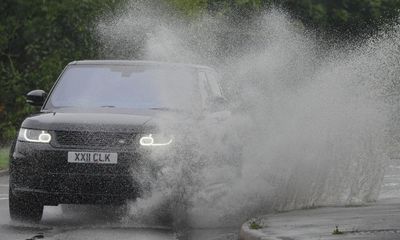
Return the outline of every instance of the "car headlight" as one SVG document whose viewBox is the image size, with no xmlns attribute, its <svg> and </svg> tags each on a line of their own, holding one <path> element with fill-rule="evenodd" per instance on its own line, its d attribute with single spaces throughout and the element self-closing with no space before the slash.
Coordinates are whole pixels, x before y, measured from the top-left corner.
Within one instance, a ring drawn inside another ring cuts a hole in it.
<svg viewBox="0 0 400 240">
<path fill-rule="evenodd" d="M 173 137 L 171 136 L 155 134 L 149 134 L 147 135 L 143 135 L 140 139 L 139 141 L 141 146 L 165 146 L 171 144 L 173 141 Z"/>
<path fill-rule="evenodd" d="M 51 136 L 47 131 L 41 130 L 29 129 L 21 128 L 18 135 L 18 140 L 22 141 L 40 143 L 49 143 L 51 140 Z"/>
</svg>

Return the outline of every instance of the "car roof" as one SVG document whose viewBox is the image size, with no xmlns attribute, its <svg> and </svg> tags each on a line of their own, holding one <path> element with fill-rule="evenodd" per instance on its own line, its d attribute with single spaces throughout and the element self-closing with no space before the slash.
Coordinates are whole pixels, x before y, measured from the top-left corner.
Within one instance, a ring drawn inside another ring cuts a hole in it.
<svg viewBox="0 0 400 240">
<path fill-rule="evenodd" d="M 123 65 L 127 66 L 132 65 L 152 65 L 167 66 L 188 67 L 201 69 L 208 70 L 213 70 L 213 69 L 207 66 L 193 64 L 175 63 L 166 62 L 150 61 L 125 60 L 82 60 L 78 61 L 74 61 L 69 63 L 68 65 Z"/>
</svg>

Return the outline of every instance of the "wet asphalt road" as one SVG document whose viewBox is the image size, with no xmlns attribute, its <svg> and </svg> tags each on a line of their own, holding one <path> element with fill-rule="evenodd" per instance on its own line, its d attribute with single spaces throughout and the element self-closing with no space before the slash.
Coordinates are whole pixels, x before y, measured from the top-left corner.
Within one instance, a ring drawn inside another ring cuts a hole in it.
<svg viewBox="0 0 400 240">
<path fill-rule="evenodd" d="M 63 213 L 60 206 L 54 207 L 45 207 L 43 221 L 37 225 L 12 222 L 9 217 L 8 208 L 8 176 L 2 176 L 0 179 L 0 240 L 52 239 L 57 240 L 93 240 L 131 239 L 138 240 L 165 240 L 169 239 L 182 240 L 238 240 L 238 231 L 240 226 L 224 229 L 201 229 L 188 231 L 184 236 L 176 233 L 171 230 L 166 228 L 150 226 L 151 227 L 138 226 L 132 223 L 121 221 L 110 222 L 109 217 L 103 213 L 99 213 L 98 209 L 94 211 L 84 212 L 76 211 Z M 381 192 L 381 200 L 388 199 L 400 201 L 400 159 L 396 159 L 391 161 L 386 173 Z M 368 219 L 364 219 L 364 223 L 368 223 Z"/>
<path fill-rule="evenodd" d="M 266 227 L 258 231 L 271 239 L 294 240 L 323 240 L 387 240 L 396 240 L 400 239 L 400 159 L 392 159 L 389 163 L 381 189 L 380 199 L 375 203 L 371 203 L 361 206 L 335 206 L 320 208 L 298 210 L 266 215 L 263 220 Z M 336 235 L 332 234 L 337 225 L 342 234 Z"/>
<path fill-rule="evenodd" d="M 57 240 L 111 240 L 115 239 L 122 240 L 126 239 L 133 240 L 169 240 L 167 239 L 182 240 L 237 240 L 238 236 L 239 226 L 225 229 L 206 229 L 192 230 L 184 233 L 184 235 L 178 234 L 167 228 L 157 227 L 150 226 L 150 227 L 137 226 L 128 222 L 114 221 L 110 221 L 106 214 L 94 211 L 84 212 L 79 212 L 75 211 L 63 214 L 60 206 L 54 207 L 45 207 L 43 219 L 40 224 L 32 224 L 12 222 L 9 217 L 8 208 L 8 176 L 2 176 L 0 179 L 0 240 L 52 239 Z"/>
</svg>

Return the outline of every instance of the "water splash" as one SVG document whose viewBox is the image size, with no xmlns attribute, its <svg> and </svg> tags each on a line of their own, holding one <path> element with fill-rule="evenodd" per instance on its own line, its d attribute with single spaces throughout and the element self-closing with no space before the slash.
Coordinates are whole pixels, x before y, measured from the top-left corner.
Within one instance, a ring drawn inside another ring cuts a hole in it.
<svg viewBox="0 0 400 240">
<path fill-rule="evenodd" d="M 163 169 L 157 181 L 152 182 L 152 192 L 132 205 L 132 216 L 138 221 L 172 223 L 176 226 L 218 227 L 238 224 L 252 215 L 265 213 L 275 210 L 285 210 L 324 205 L 357 204 L 375 200 L 379 194 L 388 145 L 387 136 L 393 122 L 392 113 L 398 100 L 399 78 L 399 27 L 394 27 L 389 31 L 366 40 L 363 44 L 339 49 L 332 47 L 327 49 L 313 37 L 312 33 L 279 9 L 269 10 L 250 23 L 233 27 L 225 18 L 203 15 L 189 23 L 182 20 L 165 7 L 152 8 L 145 3 L 134 2 L 117 15 L 100 21 L 97 27 L 104 57 L 158 60 L 174 62 L 197 63 L 214 66 L 221 74 L 223 90 L 232 102 L 232 115 L 225 123 L 214 122 L 210 119 L 200 122 L 190 120 L 166 121 L 162 129 L 184 139 L 185 144 L 170 149 L 162 154 L 155 152 L 153 158 Z"/>
</svg>

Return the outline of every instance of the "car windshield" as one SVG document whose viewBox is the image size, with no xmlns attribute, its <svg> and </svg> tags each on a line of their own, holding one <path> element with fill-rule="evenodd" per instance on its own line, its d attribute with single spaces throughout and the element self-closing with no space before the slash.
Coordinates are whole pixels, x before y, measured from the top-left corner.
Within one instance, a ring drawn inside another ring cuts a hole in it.
<svg viewBox="0 0 400 240">
<path fill-rule="evenodd" d="M 183 110 L 192 109 L 201 102 L 197 84 L 198 83 L 196 71 L 192 68 L 179 66 L 137 65 L 72 65 L 67 68 L 64 72 L 52 93 L 45 109 L 70 107 L 85 108 L 98 108 L 102 107 L 119 108 L 152 109 L 178 109 Z"/>
</svg>

